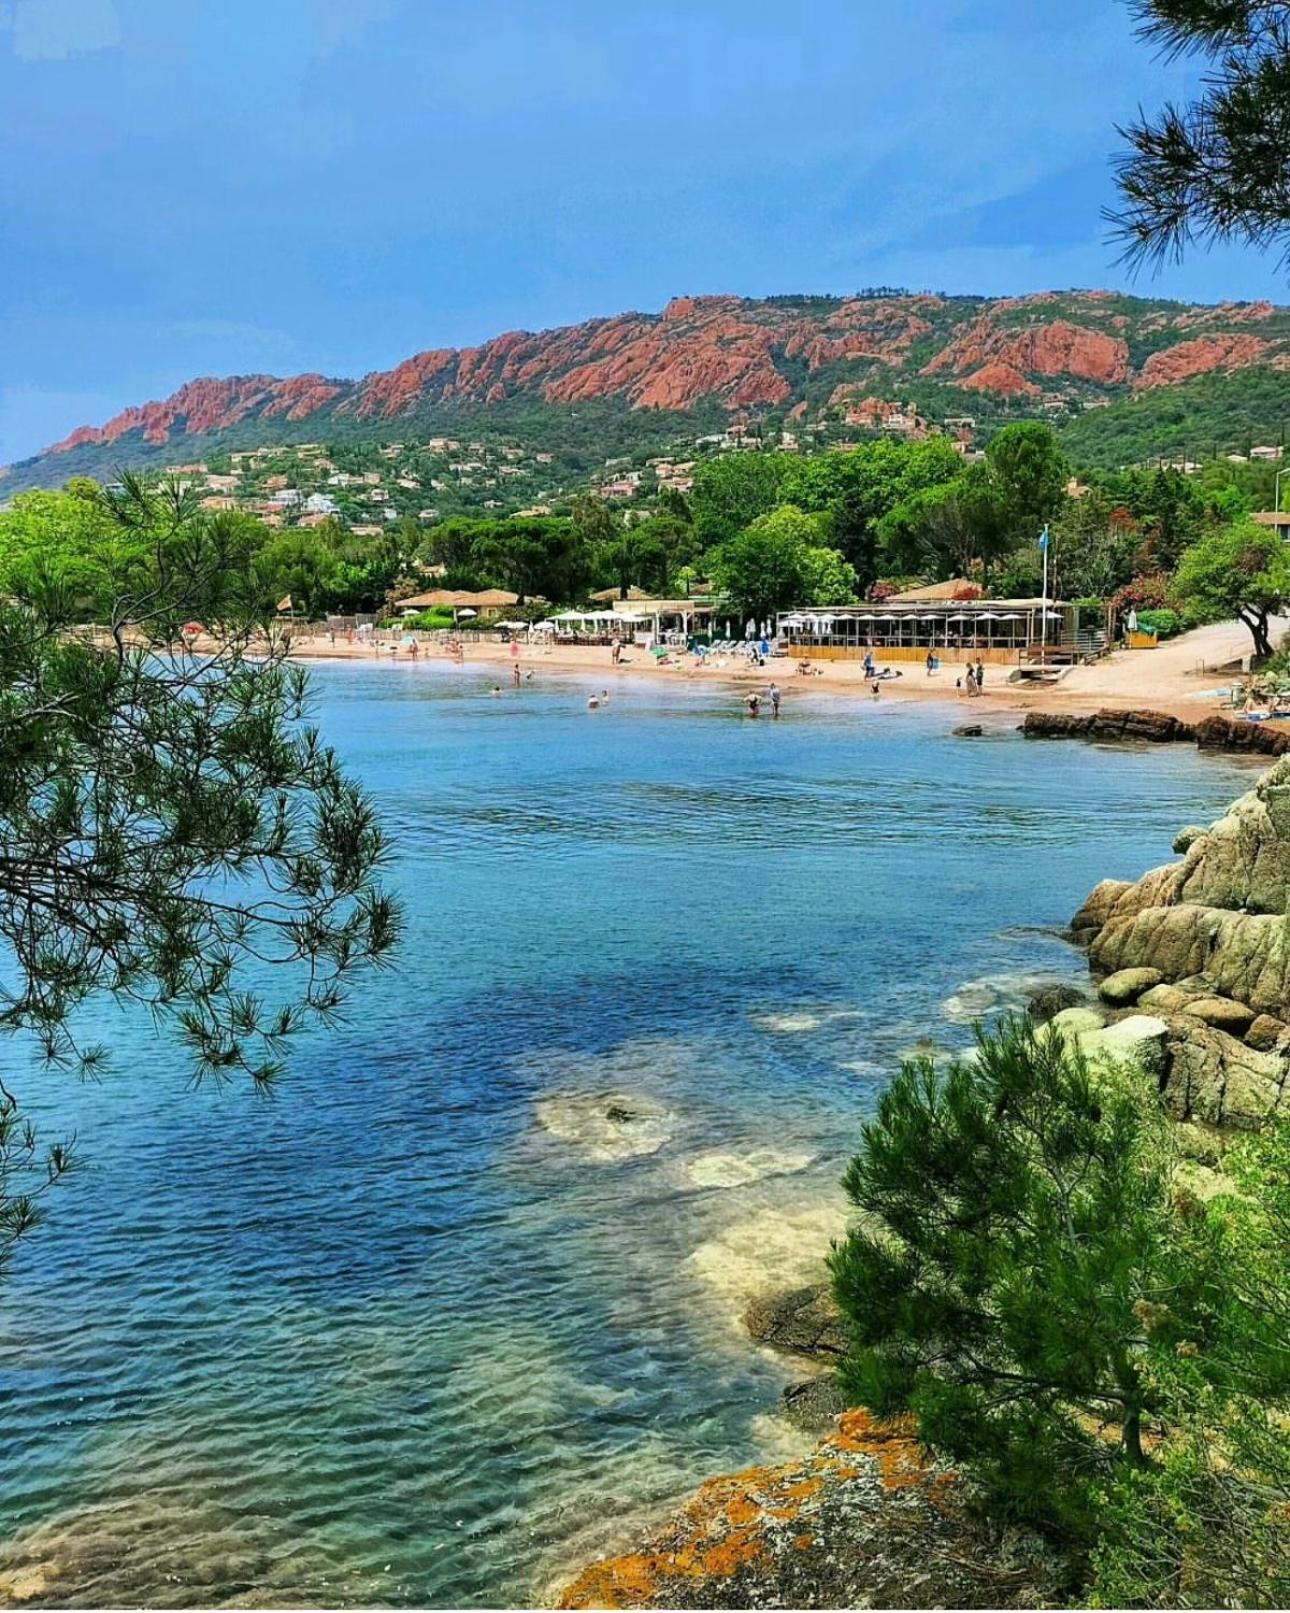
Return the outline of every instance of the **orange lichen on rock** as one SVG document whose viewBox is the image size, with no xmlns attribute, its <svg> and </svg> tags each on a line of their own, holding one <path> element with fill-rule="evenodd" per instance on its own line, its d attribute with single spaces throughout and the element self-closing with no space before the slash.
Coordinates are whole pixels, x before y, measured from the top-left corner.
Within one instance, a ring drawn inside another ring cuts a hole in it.
<svg viewBox="0 0 1290 1613">
<path fill-rule="evenodd" d="M 816 1533 L 800 1526 L 835 1487 L 877 1478 L 883 1492 L 900 1492 L 922 1485 L 932 1500 L 953 1478 L 932 1468 L 921 1451 L 909 1421 L 879 1424 L 866 1411 L 845 1412 L 834 1429 L 804 1461 L 777 1467 L 754 1467 L 706 1482 L 646 1549 L 601 1561 L 584 1570 L 564 1592 L 558 1605 L 563 1608 L 632 1608 L 654 1604 L 685 1605 L 685 1583 L 727 1578 L 781 1550 L 805 1551 L 816 1543 Z"/>
</svg>

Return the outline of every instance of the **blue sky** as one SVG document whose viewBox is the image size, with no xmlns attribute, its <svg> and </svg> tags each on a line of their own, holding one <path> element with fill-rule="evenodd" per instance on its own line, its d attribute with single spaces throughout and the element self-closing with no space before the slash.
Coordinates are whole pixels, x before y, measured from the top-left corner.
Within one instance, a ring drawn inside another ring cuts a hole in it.
<svg viewBox="0 0 1290 1613">
<path fill-rule="evenodd" d="M 1120 0 L 812 0 L 377 0 L 0 0 L 0 463 L 33 452 L 77 425 L 169 391 L 192 375 L 313 370 L 355 376 L 423 349 L 663 303 L 677 293 L 845 291 L 872 284 L 993 293 L 1128 283 L 1103 235 L 1115 123 L 1186 90 L 1195 65 L 1161 65 L 1136 43 Z M 1138 289 L 1200 300 L 1286 295 L 1273 259 L 1227 251 L 1201 256 Z"/>
</svg>

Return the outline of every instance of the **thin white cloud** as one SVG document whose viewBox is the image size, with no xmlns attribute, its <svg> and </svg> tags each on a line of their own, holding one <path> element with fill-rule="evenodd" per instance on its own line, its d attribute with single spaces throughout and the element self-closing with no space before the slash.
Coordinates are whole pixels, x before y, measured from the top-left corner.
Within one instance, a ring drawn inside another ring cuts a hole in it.
<svg viewBox="0 0 1290 1613">
<path fill-rule="evenodd" d="M 8 7 L 0 11 L 0 23 L 10 33 L 13 54 L 20 61 L 60 60 L 116 47 L 121 43 L 120 20 L 113 0 L 10 0 Z"/>
</svg>

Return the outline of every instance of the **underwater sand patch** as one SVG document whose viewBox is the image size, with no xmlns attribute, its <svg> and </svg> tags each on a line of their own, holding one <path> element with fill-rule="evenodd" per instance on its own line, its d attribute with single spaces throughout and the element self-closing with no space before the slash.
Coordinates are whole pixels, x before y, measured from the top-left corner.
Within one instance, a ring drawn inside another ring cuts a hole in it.
<svg viewBox="0 0 1290 1613">
<path fill-rule="evenodd" d="M 800 1034 L 820 1029 L 829 1024 L 841 1021 L 854 1021 L 862 1017 L 859 1011 L 853 1008 L 803 1008 L 793 1010 L 756 1014 L 752 1016 L 752 1023 L 775 1034 Z"/>
<path fill-rule="evenodd" d="M 836 1197 L 791 1209 L 765 1208 L 732 1224 L 694 1249 L 688 1260 L 694 1272 L 714 1292 L 742 1332 L 742 1318 L 751 1300 L 762 1294 L 805 1287 L 827 1279 L 826 1259 L 832 1241 L 843 1236 L 847 1227 L 846 1207 L 839 1193 Z"/>
<path fill-rule="evenodd" d="M 612 1163 L 655 1153 L 669 1141 L 677 1127 L 675 1114 L 653 1101 L 636 1094 L 615 1091 L 598 1093 L 567 1092 L 547 1095 L 534 1101 L 536 1122 L 551 1136 L 581 1151 L 588 1158 L 597 1162 Z"/>
<path fill-rule="evenodd" d="M 744 1152 L 711 1150 L 695 1155 L 681 1163 L 680 1172 L 686 1184 L 694 1188 L 736 1188 L 774 1176 L 791 1174 L 807 1167 L 816 1156 L 805 1151 L 784 1151 L 762 1148 Z"/>
</svg>

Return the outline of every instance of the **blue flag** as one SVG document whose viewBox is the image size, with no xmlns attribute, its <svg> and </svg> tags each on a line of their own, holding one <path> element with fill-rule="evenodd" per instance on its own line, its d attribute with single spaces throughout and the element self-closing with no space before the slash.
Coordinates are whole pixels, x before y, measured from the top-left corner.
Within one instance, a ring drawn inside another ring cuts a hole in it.
<svg viewBox="0 0 1290 1613">
<path fill-rule="evenodd" d="M 1047 549 L 1049 545 L 1049 529 L 1046 524 L 1038 540 L 1039 548 L 1043 551 Z"/>
</svg>

